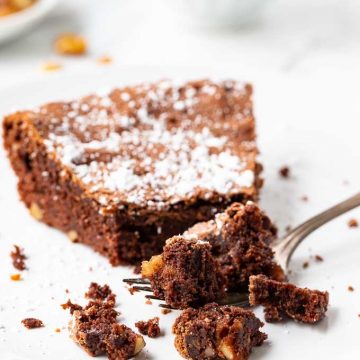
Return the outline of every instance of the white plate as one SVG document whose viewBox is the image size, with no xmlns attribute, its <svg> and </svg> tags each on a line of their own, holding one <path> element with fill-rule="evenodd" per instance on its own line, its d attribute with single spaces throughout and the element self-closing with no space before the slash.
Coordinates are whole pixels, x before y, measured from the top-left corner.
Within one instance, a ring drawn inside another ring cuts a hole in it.
<svg viewBox="0 0 360 360">
<path fill-rule="evenodd" d="M 109 284 L 118 296 L 120 320 L 133 328 L 136 320 L 160 316 L 160 324 L 166 335 L 157 339 L 146 339 L 146 350 L 138 357 L 163 360 L 180 359 L 173 345 L 171 326 L 176 316 L 176 312 L 163 316 L 156 304 L 146 305 L 142 294 L 130 295 L 121 282 L 121 278 L 133 276 L 131 269 L 126 267 L 111 268 L 106 259 L 84 246 L 72 244 L 65 235 L 33 220 L 18 199 L 16 191 L 16 179 L 0 147 L 0 360 L 33 359 L 89 359 L 87 355 L 70 340 L 66 328 L 70 315 L 58 306 L 70 297 L 74 301 L 83 301 L 83 294 L 91 281 Z M 307 79 L 290 79 L 268 74 L 249 74 L 246 78 L 255 84 L 255 108 L 258 121 L 259 144 L 262 152 L 262 160 L 266 167 L 266 184 L 262 192 L 262 205 L 274 219 L 282 231 L 287 224 L 293 225 L 359 190 L 360 179 L 358 143 L 360 106 L 358 98 L 360 81 L 331 78 L 331 84 L 325 79 Z M 360 355 L 358 336 L 360 329 L 359 313 L 360 271 L 359 261 L 360 247 L 360 229 L 349 229 L 346 224 L 349 218 L 355 216 L 360 220 L 360 212 L 356 210 L 313 234 L 297 251 L 291 264 L 293 271 L 290 279 L 298 284 L 330 291 L 330 305 L 327 318 L 316 326 L 301 325 L 290 321 L 283 324 L 263 326 L 270 339 L 262 346 L 254 350 L 251 359 L 279 360 L 284 359 L 358 359 Z M 191 78 L 213 75 L 243 77 L 237 70 L 134 68 L 122 68 L 84 72 L 80 74 L 60 73 L 1 93 L 0 113 L 4 114 L 18 108 L 87 93 L 100 86 L 112 86 L 171 76 Z M 23 246 L 29 258 L 27 262 L 29 270 L 24 272 L 22 282 L 10 282 L 9 275 L 16 272 L 11 265 L 9 254 L 13 243 Z M 22 327 L 21 320 L 26 317 L 36 317 L 44 320 L 45 328 L 28 331 Z M 285 181 L 279 178 L 278 169 L 283 163 L 291 166 L 293 178 Z M 325 261 L 317 264 L 309 255 L 322 255 Z M 301 267 L 305 260 L 311 263 L 306 271 Z M 309 195 L 309 202 L 300 201 L 301 195 Z M 258 308 L 255 313 L 263 319 L 262 310 Z M 348 285 L 354 286 L 355 292 L 347 292 Z M 53 330 L 58 327 L 62 329 L 59 334 Z M 348 179 L 348 186 L 342 183 Z M 64 290 L 69 289 L 69 296 Z"/>
<path fill-rule="evenodd" d="M 38 0 L 34 5 L 22 11 L 12 14 L 8 16 L 0 17 L 0 43 L 8 40 L 23 33 L 35 25 L 45 17 L 55 6 L 58 2 L 58 0 Z"/>
</svg>

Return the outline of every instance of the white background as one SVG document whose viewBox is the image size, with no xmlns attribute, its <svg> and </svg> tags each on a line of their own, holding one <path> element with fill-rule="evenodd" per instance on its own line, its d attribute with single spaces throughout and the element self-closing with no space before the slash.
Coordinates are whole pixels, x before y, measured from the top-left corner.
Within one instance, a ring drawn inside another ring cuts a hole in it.
<svg viewBox="0 0 360 360">
<path fill-rule="evenodd" d="M 276 221 L 282 234 L 286 225 L 295 225 L 331 205 L 358 191 L 360 182 L 360 147 L 359 143 L 360 123 L 360 2 L 353 1 L 268 0 L 262 18 L 250 26 L 234 31 L 205 30 L 193 25 L 177 2 L 134 0 L 63 1 L 56 11 L 28 36 L 0 47 L 0 114 L 52 99 L 60 99 L 87 92 L 101 85 L 113 85 L 166 76 L 193 77 L 208 75 L 232 76 L 252 81 L 255 87 L 255 108 L 258 124 L 259 144 L 265 169 L 266 184 L 262 192 L 262 205 Z M 131 326 L 137 320 L 161 314 L 157 307 L 145 305 L 141 294 L 131 296 L 124 288 L 119 279 L 133 274 L 125 267 L 111 268 L 106 260 L 85 247 L 72 245 L 64 235 L 35 222 L 17 199 L 15 178 L 1 149 L 0 161 L 0 359 L 87 359 L 87 355 L 69 340 L 66 326 L 69 316 L 58 306 L 69 297 L 80 301 L 89 281 L 108 282 L 118 295 L 119 309 L 122 313 L 120 320 Z M 360 212 L 356 210 L 314 233 L 298 250 L 291 265 L 293 272 L 291 279 L 298 284 L 329 290 L 331 305 L 327 319 L 313 327 L 291 323 L 264 326 L 270 340 L 253 354 L 252 359 L 355 359 L 359 358 L 360 302 L 360 229 L 349 229 L 346 224 L 350 217 L 360 218 Z M 88 38 L 90 54 L 83 58 L 58 58 L 53 54 L 52 41 L 60 32 L 69 30 L 82 33 Z M 166 334 L 164 338 L 147 341 L 147 352 L 142 356 L 151 359 L 177 359 L 177 354 L 172 345 L 171 324 L 175 317 L 174 313 L 161 318 L 160 322 Z M 9 276 L 13 271 L 8 254 L 13 243 L 22 245 L 29 256 L 29 269 L 21 283 L 10 282 Z M 40 317 L 46 324 L 45 329 L 29 331 L 20 326 L 21 319 L 29 316 Z M 48 60 L 56 60 L 64 65 L 63 71 L 53 74 L 41 72 L 41 65 Z M 293 176 L 288 182 L 279 178 L 277 171 L 283 164 L 290 165 Z M 115 58 L 112 66 L 100 66 L 95 59 L 105 54 Z M 326 260 L 318 264 L 309 256 L 319 254 Z M 309 269 L 301 269 L 304 261 L 310 261 Z M 353 294 L 347 291 L 348 284 L 355 287 Z M 310 197 L 308 203 L 300 200 L 303 195 Z M 56 327 L 62 328 L 61 334 L 53 332 Z M 262 317 L 261 309 L 256 309 L 257 314 Z"/>
</svg>

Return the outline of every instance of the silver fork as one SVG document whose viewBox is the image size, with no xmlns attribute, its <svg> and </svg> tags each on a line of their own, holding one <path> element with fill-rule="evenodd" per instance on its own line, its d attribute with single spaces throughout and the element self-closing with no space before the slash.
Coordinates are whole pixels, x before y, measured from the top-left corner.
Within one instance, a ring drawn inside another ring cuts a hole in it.
<svg viewBox="0 0 360 360">
<path fill-rule="evenodd" d="M 288 265 L 295 250 L 307 236 L 326 223 L 352 209 L 360 205 L 360 193 L 357 194 L 333 206 L 308 220 L 287 233 L 284 237 L 276 241 L 272 246 L 276 262 L 280 265 L 286 274 L 288 273 Z M 248 294 L 244 293 L 237 293 L 228 293 L 225 297 L 218 301 L 218 303 L 222 304 L 242 306 L 248 306 Z M 149 280 L 138 278 L 134 278 L 132 279 L 123 279 L 124 282 L 131 285 L 135 284 L 133 287 L 134 290 L 139 291 L 152 292 Z M 155 300 L 164 301 L 152 294 L 144 296 L 150 300 Z M 168 304 L 160 303 L 159 306 L 165 308 L 171 308 Z"/>
</svg>

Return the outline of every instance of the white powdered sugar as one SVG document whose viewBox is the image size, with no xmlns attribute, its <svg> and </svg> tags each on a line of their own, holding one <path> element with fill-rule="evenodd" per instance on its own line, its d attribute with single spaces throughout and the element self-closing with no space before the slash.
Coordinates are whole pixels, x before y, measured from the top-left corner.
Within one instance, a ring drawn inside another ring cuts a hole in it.
<svg viewBox="0 0 360 360">
<path fill-rule="evenodd" d="M 239 193 L 243 188 L 251 187 L 255 179 L 254 173 L 247 168 L 247 162 L 236 154 L 227 146 L 228 138 L 224 136 L 216 136 L 208 126 L 197 127 L 191 126 L 192 122 L 196 124 L 203 120 L 198 116 L 193 120 L 183 119 L 180 125 L 169 127 L 166 113 L 156 117 L 149 110 L 147 101 L 163 102 L 170 85 L 166 82 L 158 84 L 155 90 L 149 92 L 148 98 L 136 108 L 136 117 L 119 114 L 109 94 L 105 94 L 92 101 L 98 105 L 93 108 L 85 103 L 72 103 L 71 109 L 61 120 L 61 124 L 54 132 L 50 132 L 44 141 L 49 151 L 54 152 L 61 162 L 70 168 L 93 193 L 100 191 L 99 202 L 105 206 L 110 204 L 115 195 L 119 201 L 145 206 L 163 207 L 167 202 L 172 204 L 196 195 L 206 199 L 215 194 L 224 195 Z M 174 90 L 170 100 L 175 111 L 189 110 L 197 101 L 195 88 L 189 87 L 180 101 L 178 92 Z M 214 95 L 218 89 L 213 85 L 205 85 L 201 91 L 207 94 Z M 126 103 L 134 102 L 131 108 L 136 104 L 128 92 L 121 92 L 120 99 Z M 249 150 L 256 146 L 249 141 Z"/>
</svg>

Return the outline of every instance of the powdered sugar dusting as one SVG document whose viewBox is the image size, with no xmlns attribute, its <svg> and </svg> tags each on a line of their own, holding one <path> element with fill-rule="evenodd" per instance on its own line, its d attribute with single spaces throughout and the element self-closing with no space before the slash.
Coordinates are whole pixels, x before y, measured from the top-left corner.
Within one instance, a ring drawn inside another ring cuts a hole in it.
<svg viewBox="0 0 360 360">
<path fill-rule="evenodd" d="M 119 93 L 102 93 L 71 104 L 65 115 L 60 119 L 56 119 L 44 142 L 49 151 L 54 152 L 59 159 L 74 172 L 95 196 L 99 191 L 98 201 L 105 206 L 117 202 L 131 203 L 137 205 L 157 208 L 196 196 L 207 199 L 215 194 L 222 195 L 235 194 L 253 185 L 255 178 L 253 171 L 248 168 L 247 157 L 240 157 L 233 145 L 229 146 L 229 136 L 217 132 L 220 122 L 214 126 L 206 111 L 201 115 L 201 96 L 220 98 L 221 87 L 217 84 L 206 81 L 203 86 L 183 85 L 176 87 L 167 81 L 163 81 L 154 86 L 146 84 L 138 88 L 135 93 L 125 90 Z M 244 93 L 244 86 L 234 83 L 232 90 L 240 96 Z M 255 144 L 249 140 L 245 146 L 252 152 L 255 148 Z M 240 111 L 234 118 L 242 120 Z M 224 121 L 223 129 L 230 125 Z"/>
</svg>

